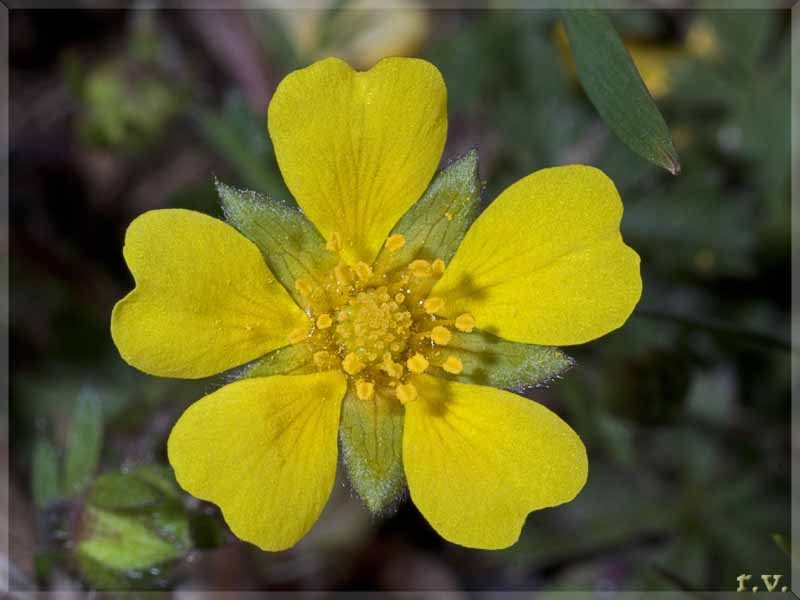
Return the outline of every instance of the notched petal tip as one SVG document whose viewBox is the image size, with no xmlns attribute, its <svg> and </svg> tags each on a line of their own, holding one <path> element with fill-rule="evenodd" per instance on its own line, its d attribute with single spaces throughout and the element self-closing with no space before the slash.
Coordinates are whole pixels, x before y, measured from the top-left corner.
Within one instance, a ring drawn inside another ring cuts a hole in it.
<svg viewBox="0 0 800 600">
<path fill-rule="evenodd" d="M 531 512 L 571 501 L 583 487 L 588 475 L 588 461 L 585 447 L 575 432 L 554 413 L 542 405 L 511 393 L 487 387 L 450 382 L 422 374 L 412 379 L 419 390 L 419 400 L 407 405 L 403 443 L 403 459 L 412 500 L 438 533 L 451 542 L 468 547 L 484 549 L 503 549 L 516 542 L 527 515 Z"/>
</svg>

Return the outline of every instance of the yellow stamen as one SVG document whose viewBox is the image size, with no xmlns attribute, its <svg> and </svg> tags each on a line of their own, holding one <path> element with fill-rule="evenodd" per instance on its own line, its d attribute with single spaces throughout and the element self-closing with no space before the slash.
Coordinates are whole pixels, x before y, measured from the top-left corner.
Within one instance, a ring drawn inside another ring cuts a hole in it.
<svg viewBox="0 0 800 600">
<path fill-rule="evenodd" d="M 446 267 L 445 262 L 440 258 L 438 258 L 433 261 L 432 266 L 432 271 L 433 275 L 439 277 L 444 273 Z"/>
<path fill-rule="evenodd" d="M 322 313 L 317 319 L 316 324 L 319 329 L 326 329 L 332 327 L 333 321 L 330 315 L 326 313 Z"/>
<path fill-rule="evenodd" d="M 475 318 L 469 313 L 464 313 L 456 318 L 455 322 L 455 326 L 459 331 L 466 332 L 471 332 L 474 328 L 476 324 Z"/>
<path fill-rule="evenodd" d="M 354 270 L 359 279 L 363 282 L 368 281 L 371 277 L 373 273 L 372 268 L 363 261 L 359 261 L 354 267 Z"/>
<path fill-rule="evenodd" d="M 361 399 L 367 401 L 373 398 L 374 392 L 374 383 L 360 379 L 356 383 L 356 391 L 357 397 Z"/>
<path fill-rule="evenodd" d="M 441 310 L 444 306 L 445 302 L 441 297 L 428 297 L 423 303 L 423 307 L 426 313 L 433 314 Z"/>
<path fill-rule="evenodd" d="M 401 378 L 403 374 L 403 366 L 400 364 L 393 361 L 391 357 L 391 353 L 385 353 L 383 356 L 383 360 L 382 365 L 379 367 L 391 377 L 395 379 Z"/>
<path fill-rule="evenodd" d="M 326 249 L 331 252 L 338 253 L 341 249 L 341 235 L 337 232 L 333 232 L 328 240 L 326 244 Z"/>
<path fill-rule="evenodd" d="M 395 300 L 398 304 L 402 304 L 403 303 L 405 299 L 405 295 L 402 293 L 397 293 L 394 298 Z"/>
<path fill-rule="evenodd" d="M 455 375 L 460 374 L 463 370 L 463 365 L 462 361 L 458 358 L 452 355 L 447 357 L 447 358 L 442 365 L 443 370 L 447 372 Z"/>
<path fill-rule="evenodd" d="M 344 263 L 339 263 L 334 269 L 334 275 L 338 284 L 341 285 L 348 285 L 352 282 L 353 278 L 351 269 Z"/>
<path fill-rule="evenodd" d="M 404 246 L 406 242 L 406 238 L 401 234 L 395 234 L 390 236 L 387 240 L 385 245 L 388 250 L 393 253 L 397 252 Z"/>
<path fill-rule="evenodd" d="M 302 278 L 295 281 L 295 287 L 298 292 L 302 295 L 306 297 L 310 296 L 313 286 L 311 282 L 307 279 Z"/>
<path fill-rule="evenodd" d="M 356 375 L 365 368 L 364 364 L 355 353 L 351 352 L 346 355 L 342 363 L 342 367 L 346 373 L 352 375 Z"/>
<path fill-rule="evenodd" d="M 397 397 L 403 405 L 413 401 L 417 399 L 418 395 L 416 387 L 413 384 L 410 383 L 406 384 L 402 384 L 397 386 L 395 392 Z"/>
<path fill-rule="evenodd" d="M 428 360 L 420 353 L 416 353 L 415 355 L 407 360 L 407 366 L 409 370 L 414 373 L 420 374 L 424 372 L 427 368 L 429 364 Z"/>
<path fill-rule="evenodd" d="M 298 328 L 291 331 L 288 337 L 290 343 L 295 344 L 299 343 L 303 341 L 307 338 L 308 334 L 308 330 L 303 328 Z"/>
<path fill-rule="evenodd" d="M 432 270 L 431 264 L 427 261 L 422 259 L 417 259 L 408 264 L 408 269 L 412 274 L 412 275 L 418 278 L 426 278 L 431 276 Z"/>
<path fill-rule="evenodd" d="M 437 326 L 432 329 L 430 335 L 431 339 L 438 345 L 447 345 L 452 339 L 453 334 L 450 330 L 443 326 Z"/>
</svg>

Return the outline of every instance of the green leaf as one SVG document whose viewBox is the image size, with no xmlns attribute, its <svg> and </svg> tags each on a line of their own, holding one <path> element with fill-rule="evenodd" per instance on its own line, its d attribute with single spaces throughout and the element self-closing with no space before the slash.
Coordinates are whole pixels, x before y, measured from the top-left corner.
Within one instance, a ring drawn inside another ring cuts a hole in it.
<svg viewBox="0 0 800 600">
<path fill-rule="evenodd" d="M 565 10 L 563 19 L 580 80 L 589 98 L 610 129 L 630 148 L 641 156 L 675 174 L 680 173 L 680 164 L 667 126 L 621 40 L 607 17 L 597 10 Z"/>
<path fill-rule="evenodd" d="M 322 286 L 321 275 L 332 270 L 338 261 L 338 256 L 325 248 L 326 241 L 302 213 L 257 192 L 238 190 L 217 180 L 217 186 L 226 220 L 257 245 L 273 273 L 299 305 L 303 306 L 305 302 L 295 287 L 295 281 L 303 277 Z"/>
<path fill-rule="evenodd" d="M 141 481 L 146 483 L 155 488 L 166 497 L 178 500 L 181 498 L 181 492 L 175 479 L 173 471 L 169 466 L 158 464 L 141 465 L 132 471 L 132 475 Z"/>
<path fill-rule="evenodd" d="M 91 559 L 112 570 L 123 571 L 134 569 L 144 569 L 182 556 L 185 551 L 185 544 L 175 544 L 160 536 L 144 523 L 138 517 L 100 509 L 88 506 L 83 516 L 84 537 L 78 544 L 77 549 L 78 553 Z M 188 533 L 188 523 L 186 527 Z"/>
<path fill-rule="evenodd" d="M 312 362 L 313 356 L 313 348 L 310 343 L 304 342 L 287 346 L 273 351 L 244 368 L 241 377 L 264 377 L 274 375 L 297 375 L 311 373 L 317 370 Z"/>
<path fill-rule="evenodd" d="M 543 385 L 562 374 L 573 365 L 574 361 L 560 350 L 553 347 L 526 344 L 507 341 L 487 333 L 476 330 L 471 333 L 455 332 L 452 339 L 447 346 L 435 351 L 432 362 L 436 363 L 451 355 L 460 359 L 463 365 L 463 372 L 454 376 L 439 370 L 437 375 L 462 382 L 508 389 L 518 390 L 537 385 Z"/>
<path fill-rule="evenodd" d="M 373 514 L 384 512 L 403 495 L 405 482 L 402 459 L 403 408 L 395 398 L 378 393 L 369 401 L 360 400 L 351 389 L 343 401 L 340 430 L 343 459 L 352 486 Z"/>
<path fill-rule="evenodd" d="M 84 388 L 79 395 L 72 417 L 66 452 L 64 482 L 65 491 L 67 495 L 72 496 L 79 494 L 88 486 L 94 476 L 98 466 L 102 446 L 103 428 L 102 412 L 98 396 L 95 390 L 90 388 Z"/>
<path fill-rule="evenodd" d="M 393 253 L 384 247 L 375 262 L 375 273 L 384 273 L 417 259 L 433 260 L 439 257 L 447 263 L 455 253 L 468 228 L 477 216 L 480 200 L 481 184 L 478 177 L 478 153 L 474 149 L 441 171 L 435 178 L 420 200 L 401 218 L 390 235 L 401 234 L 406 238 L 405 245 L 398 251 Z"/>
<path fill-rule="evenodd" d="M 35 504 L 38 508 L 43 509 L 61 496 L 61 484 L 57 452 L 53 445 L 45 438 L 37 438 L 33 451 L 32 472 L 32 480 L 33 496 Z"/>
<path fill-rule="evenodd" d="M 94 507 L 113 510 L 142 509 L 157 503 L 163 499 L 160 491 L 144 481 L 129 473 L 109 473 L 98 478 L 92 488 L 89 498 L 89 503 Z"/>
</svg>

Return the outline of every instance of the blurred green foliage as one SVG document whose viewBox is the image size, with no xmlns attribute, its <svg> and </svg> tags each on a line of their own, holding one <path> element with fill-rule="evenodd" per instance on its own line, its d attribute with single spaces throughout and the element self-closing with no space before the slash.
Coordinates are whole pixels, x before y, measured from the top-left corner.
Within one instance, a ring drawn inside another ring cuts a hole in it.
<svg viewBox="0 0 800 600">
<path fill-rule="evenodd" d="M 570 590 L 735 589 L 739 573 L 790 573 L 785 539 L 789 532 L 790 387 L 789 13 L 774 11 L 615 11 L 609 15 L 646 82 L 661 82 L 656 102 L 668 125 L 684 169 L 677 178 L 638 157 L 609 131 L 579 86 L 558 36 L 559 11 L 425 11 L 429 31 L 420 54 L 440 67 L 448 87 L 449 136 L 445 162 L 478 147 L 484 204 L 518 178 L 545 166 L 578 162 L 599 166 L 615 181 L 625 204 L 622 235 L 642 256 L 645 296 L 624 328 L 589 345 L 565 349 L 578 362 L 562 379 L 526 392 L 563 415 L 587 444 L 591 467 L 588 485 L 573 503 L 531 515 L 518 544 L 501 552 L 474 552 L 442 542 L 409 503 L 377 522 L 361 521 L 363 509 L 354 498 L 335 498 L 312 533 L 296 550 L 276 555 L 261 553 L 230 537 L 217 509 L 184 496 L 170 479 L 164 445 L 171 426 L 187 404 L 225 382 L 225 377 L 197 382 L 161 380 L 138 373 L 123 363 L 107 336 L 111 306 L 133 286 L 120 255 L 125 227 L 135 215 L 155 207 L 182 206 L 221 216 L 213 177 L 291 203 L 265 129 L 266 96 L 253 99 L 253 89 L 273 90 L 279 79 L 331 39 L 346 40 L 333 31 L 301 44 L 282 11 L 214 12 L 215 37 L 204 36 L 193 11 L 149 12 L 88 11 L 90 31 L 83 40 L 79 21 L 60 13 L 15 11 L 11 30 L 37 32 L 36 44 L 12 39 L 13 123 L 12 188 L 12 477 L 16 506 L 37 506 L 12 524 L 27 543 L 12 540 L 12 558 L 41 588 L 58 589 L 65 579 L 104 589 L 172 587 L 182 580 L 196 589 L 441 589 L 445 588 Z M 56 78 L 37 52 L 68 66 Z M 70 79 L 74 94 L 62 113 L 54 112 Z"/>
</svg>

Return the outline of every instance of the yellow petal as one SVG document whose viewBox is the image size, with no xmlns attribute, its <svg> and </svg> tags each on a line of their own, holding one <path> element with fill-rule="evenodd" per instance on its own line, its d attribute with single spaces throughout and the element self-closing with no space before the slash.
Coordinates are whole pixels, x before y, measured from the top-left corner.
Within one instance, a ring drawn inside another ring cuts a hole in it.
<svg viewBox="0 0 800 600">
<path fill-rule="evenodd" d="M 503 192 L 481 215 L 470 228 L 443 276 L 430 293 L 445 299 L 444 314 L 453 318 L 465 312 L 473 315 L 478 327 L 512 341 L 545 345 L 568 345 L 586 342 L 618 328 L 625 322 L 640 298 L 642 287 L 638 255 L 622 242 L 619 226 L 623 208 L 618 192 L 609 178 L 596 168 L 578 165 L 541 170 L 518 181 Z"/>
<path fill-rule="evenodd" d="M 268 125 L 280 168 L 288 187 L 305 213 L 328 240 L 335 233 L 340 234 L 343 256 L 351 265 L 360 260 L 371 264 L 394 224 L 423 193 L 438 165 L 446 138 L 446 89 L 439 70 L 425 60 L 387 57 L 367 72 L 358 72 L 339 59 L 329 58 L 292 73 L 281 82 L 269 106 Z"/>
<path fill-rule="evenodd" d="M 219 505 L 230 528 L 238 537 L 269 551 L 283 550 L 292 546 L 311 529 L 327 501 L 334 483 L 338 453 L 337 436 L 341 405 L 346 389 L 344 377 L 338 371 L 303 375 L 245 379 L 226 386 L 196 402 L 185 411 L 174 427 L 168 441 L 168 454 L 179 484 L 192 495 Z"/>
<path fill-rule="evenodd" d="M 457 383 L 423 375 L 413 378 L 419 394 L 417 401 L 406 404 L 403 444 L 403 460 L 411 497 L 416 506 L 437 532 L 450 541 L 464 546 L 485 549 L 501 549 L 516 543 L 527 515 L 532 511 L 561 504 L 574 498 L 586 482 L 588 466 L 585 448 L 576 433 L 555 414 L 540 404 L 508 392 L 489 387 Z"/>
<path fill-rule="evenodd" d="M 125 259 L 136 281 L 136 288 L 115 306 L 111 322 L 112 337 L 122 357 L 131 365 L 150 374 L 169 377 L 198 378 L 212 375 L 242 364 L 288 344 L 288 334 L 296 328 L 309 328 L 308 319 L 271 274 L 256 246 L 227 224 L 197 212 L 185 210 L 170 209 L 147 212 L 133 221 L 127 231 L 124 250 Z"/>
</svg>

